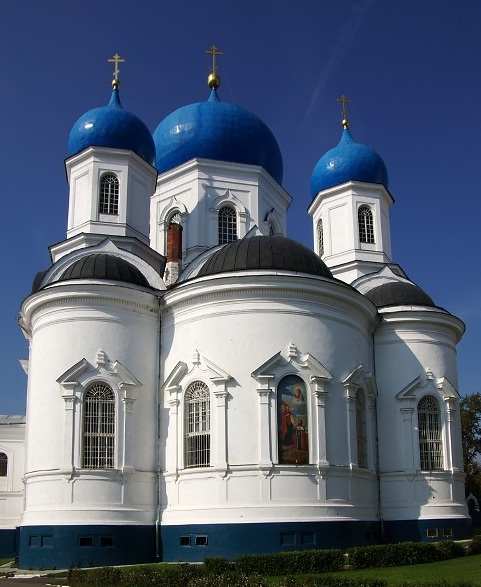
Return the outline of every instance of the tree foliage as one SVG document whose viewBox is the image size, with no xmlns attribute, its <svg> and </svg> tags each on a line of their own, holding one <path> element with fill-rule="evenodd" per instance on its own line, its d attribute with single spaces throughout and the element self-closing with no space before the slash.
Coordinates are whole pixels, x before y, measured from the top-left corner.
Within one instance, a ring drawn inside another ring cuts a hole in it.
<svg viewBox="0 0 481 587">
<path fill-rule="evenodd" d="M 481 393 L 478 392 L 467 396 L 461 399 L 460 406 L 461 416 L 462 438 L 464 467 L 466 475 L 466 492 L 468 496 L 471 493 L 481 499 Z"/>
</svg>

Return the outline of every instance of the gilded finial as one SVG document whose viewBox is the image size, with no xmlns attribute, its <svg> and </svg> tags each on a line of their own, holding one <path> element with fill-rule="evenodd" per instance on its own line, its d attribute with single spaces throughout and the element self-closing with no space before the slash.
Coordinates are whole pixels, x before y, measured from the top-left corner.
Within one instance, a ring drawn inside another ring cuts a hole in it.
<svg viewBox="0 0 481 587">
<path fill-rule="evenodd" d="M 337 99 L 337 103 L 338 102 L 342 103 L 342 114 L 343 118 L 342 123 L 343 128 L 346 129 L 349 127 L 349 121 L 347 117 L 347 104 L 351 104 L 351 99 L 350 101 L 344 93 L 342 96 Z"/>
<path fill-rule="evenodd" d="M 212 67 L 211 72 L 208 77 L 208 84 L 209 88 L 216 90 L 220 85 L 220 78 L 217 72 L 216 60 L 216 56 L 222 56 L 223 52 L 219 51 L 215 45 L 212 45 L 212 47 L 204 53 L 212 55 Z"/>
<path fill-rule="evenodd" d="M 114 68 L 112 84 L 113 89 L 117 89 L 119 87 L 119 83 L 120 83 L 118 78 L 119 72 L 118 64 L 123 62 L 124 64 L 125 60 L 120 58 L 120 57 L 117 53 L 110 59 L 108 59 L 108 62 L 111 62 L 115 64 Z"/>
</svg>

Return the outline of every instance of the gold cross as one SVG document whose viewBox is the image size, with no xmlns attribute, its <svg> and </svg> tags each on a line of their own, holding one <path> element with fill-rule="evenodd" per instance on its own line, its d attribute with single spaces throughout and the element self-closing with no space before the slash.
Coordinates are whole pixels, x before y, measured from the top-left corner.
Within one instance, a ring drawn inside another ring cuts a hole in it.
<svg viewBox="0 0 481 587">
<path fill-rule="evenodd" d="M 217 47 L 213 44 L 210 50 L 205 51 L 206 54 L 211 54 L 212 56 L 212 71 L 211 73 L 215 74 L 217 69 L 216 62 L 216 56 L 222 56 L 223 52 L 219 51 Z"/>
<path fill-rule="evenodd" d="M 337 102 L 339 102 L 343 104 L 342 115 L 343 117 L 342 124 L 345 129 L 349 127 L 349 121 L 347 117 L 347 104 L 351 104 L 351 99 L 350 101 L 344 93 L 342 96 L 337 99 Z"/>
<path fill-rule="evenodd" d="M 113 78 L 112 84 L 114 88 L 117 88 L 119 84 L 119 80 L 118 77 L 119 71 L 118 64 L 123 62 L 124 64 L 125 60 L 120 58 L 120 56 L 116 53 L 113 57 L 112 59 L 108 59 L 108 62 L 111 62 L 115 64 L 113 75 L 114 80 Z"/>
</svg>

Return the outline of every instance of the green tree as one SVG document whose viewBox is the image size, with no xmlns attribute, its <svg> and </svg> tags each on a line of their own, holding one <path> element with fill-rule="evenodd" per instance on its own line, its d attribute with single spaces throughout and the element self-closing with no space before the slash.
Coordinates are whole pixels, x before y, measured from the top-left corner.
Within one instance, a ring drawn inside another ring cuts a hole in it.
<svg viewBox="0 0 481 587">
<path fill-rule="evenodd" d="M 472 493 L 479 498 L 481 498 L 481 393 L 478 392 L 467 396 L 461 399 L 460 405 L 462 436 L 464 466 L 466 477 L 466 495 Z"/>
</svg>

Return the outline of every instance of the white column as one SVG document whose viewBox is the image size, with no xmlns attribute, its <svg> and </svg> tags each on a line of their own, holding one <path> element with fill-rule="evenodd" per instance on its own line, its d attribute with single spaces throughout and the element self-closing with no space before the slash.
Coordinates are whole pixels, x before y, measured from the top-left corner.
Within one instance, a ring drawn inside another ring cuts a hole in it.
<svg viewBox="0 0 481 587">
<path fill-rule="evenodd" d="M 226 403 L 227 391 L 224 389 L 217 389 L 213 392 L 216 399 L 216 436 L 215 440 L 211 445 L 214 450 L 213 459 L 213 465 L 218 469 L 227 469 L 227 444 L 226 440 L 227 436 L 227 420 L 226 415 L 227 401 Z"/>
<path fill-rule="evenodd" d="M 405 461 L 404 466 L 405 473 L 415 474 L 416 468 L 414 458 L 414 434 L 415 432 L 412 421 L 414 408 L 410 407 L 408 408 L 401 408 L 401 411 L 403 419 L 403 433 L 404 457 Z"/>
<path fill-rule="evenodd" d="M 263 468 L 267 467 L 268 468 L 272 467 L 271 444 L 271 439 L 270 420 L 269 416 L 270 410 L 270 395 L 272 391 L 270 388 L 265 387 L 261 388 L 257 388 L 257 392 L 259 397 L 259 424 L 258 428 L 259 450 L 259 465 Z"/>
<path fill-rule="evenodd" d="M 63 462 L 62 469 L 66 472 L 64 473 L 72 472 L 74 468 L 74 447 L 75 425 L 75 408 L 77 398 L 74 391 L 75 383 L 71 386 L 68 386 L 62 395 L 64 402 L 64 430 L 63 453 Z"/>
<path fill-rule="evenodd" d="M 326 466 L 329 464 L 327 460 L 326 431 L 326 424 L 325 403 L 327 392 L 324 388 L 324 383 L 321 379 L 312 377 L 312 379 L 315 384 L 314 394 L 316 403 L 315 419 L 316 421 L 315 435 L 313 435 L 313 439 L 317 439 L 316 445 L 317 453 L 317 462 L 318 466 Z"/>
<path fill-rule="evenodd" d="M 123 444 L 121 448 L 122 452 L 121 451 L 122 458 L 121 467 L 124 472 L 133 471 L 133 432 L 132 428 L 133 410 L 133 406 L 135 399 L 127 396 L 127 390 L 126 390 L 122 399 L 123 407 Z"/>
<path fill-rule="evenodd" d="M 347 436 L 348 464 L 352 468 L 357 467 L 358 462 L 357 455 L 357 441 L 356 418 L 356 396 L 357 386 L 350 385 L 346 385 L 346 414 Z"/>
</svg>

